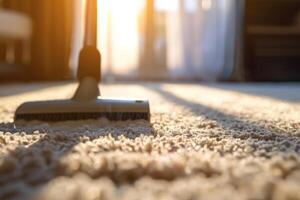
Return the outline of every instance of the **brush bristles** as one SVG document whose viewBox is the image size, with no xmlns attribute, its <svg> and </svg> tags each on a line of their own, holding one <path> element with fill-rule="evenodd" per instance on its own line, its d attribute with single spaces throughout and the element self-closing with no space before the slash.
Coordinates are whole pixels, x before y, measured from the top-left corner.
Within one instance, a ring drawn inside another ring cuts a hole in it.
<svg viewBox="0 0 300 200">
<path fill-rule="evenodd" d="M 93 113 L 54 113 L 32 114 L 18 114 L 14 117 L 16 121 L 22 120 L 29 121 L 47 121 L 51 122 L 66 121 L 70 121 L 87 120 L 91 119 L 92 120 L 96 120 L 101 118 L 105 118 L 111 121 L 117 121 L 138 120 L 145 120 L 149 121 L 150 119 L 150 115 L 149 113 L 129 112 L 120 113 L 116 112 L 115 113 L 105 112 L 106 113 L 100 112 L 97 112 Z"/>
</svg>

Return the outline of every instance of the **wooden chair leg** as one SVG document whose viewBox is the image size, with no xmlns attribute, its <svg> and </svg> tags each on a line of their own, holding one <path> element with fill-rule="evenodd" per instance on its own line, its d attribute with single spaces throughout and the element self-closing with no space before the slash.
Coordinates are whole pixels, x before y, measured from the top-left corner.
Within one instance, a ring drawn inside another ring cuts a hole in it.
<svg viewBox="0 0 300 200">
<path fill-rule="evenodd" d="M 10 64 L 14 64 L 15 62 L 15 48 L 14 44 L 15 45 L 13 41 L 7 41 L 6 44 L 6 62 Z"/>
<path fill-rule="evenodd" d="M 26 65 L 30 64 L 31 60 L 31 44 L 30 40 L 26 40 L 22 41 L 22 64 Z"/>
</svg>

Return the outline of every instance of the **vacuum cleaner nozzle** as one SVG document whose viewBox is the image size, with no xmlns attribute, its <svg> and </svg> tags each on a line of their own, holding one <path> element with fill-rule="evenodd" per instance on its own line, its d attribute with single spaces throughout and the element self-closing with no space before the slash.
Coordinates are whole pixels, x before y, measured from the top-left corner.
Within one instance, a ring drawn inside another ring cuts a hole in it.
<svg viewBox="0 0 300 200">
<path fill-rule="evenodd" d="M 150 116 L 149 105 L 148 101 L 142 100 L 124 100 L 112 99 L 99 98 L 89 101 L 80 101 L 72 99 L 70 100 L 43 101 L 39 102 L 29 102 L 25 103 L 18 108 L 15 115 L 15 121 L 21 121 L 19 120 L 30 121 L 36 120 L 39 121 L 47 121 L 51 122 L 81 120 L 95 119 L 105 118 L 111 121 L 139 120 L 145 120 L 150 121 Z"/>
</svg>

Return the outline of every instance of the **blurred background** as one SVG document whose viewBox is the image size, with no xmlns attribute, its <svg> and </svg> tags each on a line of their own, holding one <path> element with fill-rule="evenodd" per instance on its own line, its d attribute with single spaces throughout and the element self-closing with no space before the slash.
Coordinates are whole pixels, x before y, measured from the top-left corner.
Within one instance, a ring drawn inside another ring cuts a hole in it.
<svg viewBox="0 0 300 200">
<path fill-rule="evenodd" d="M 107 81 L 120 80 L 184 81 L 300 81 L 300 0 L 108 0 L 99 0 L 98 45 L 103 57 L 102 65 L 103 79 Z M 15 81 L 70 80 L 75 79 L 79 52 L 82 46 L 83 39 L 85 0 L 0 0 L 0 81 Z"/>
</svg>

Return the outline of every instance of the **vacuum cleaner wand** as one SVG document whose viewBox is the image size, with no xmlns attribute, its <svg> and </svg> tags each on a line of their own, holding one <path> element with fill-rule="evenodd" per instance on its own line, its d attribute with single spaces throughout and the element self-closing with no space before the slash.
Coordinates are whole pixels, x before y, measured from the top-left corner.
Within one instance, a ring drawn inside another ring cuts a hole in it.
<svg viewBox="0 0 300 200">
<path fill-rule="evenodd" d="M 97 16 L 98 12 L 97 1 L 93 0 L 95 1 L 87 1 L 86 8 L 86 13 L 85 26 L 84 45 L 86 46 L 88 45 L 97 47 L 97 28 L 98 18 Z"/>
<path fill-rule="evenodd" d="M 100 95 L 100 91 L 98 85 L 101 80 L 101 55 L 97 48 L 97 0 L 87 0 L 86 5 L 86 16 L 84 42 L 83 47 L 80 53 L 79 58 L 79 62 L 77 74 L 78 81 L 80 82 L 79 86 L 73 98 L 73 99 L 82 100 L 95 99 Z"/>
<path fill-rule="evenodd" d="M 97 0 L 88 0 L 86 4 L 86 16 L 84 41 L 83 48 L 80 53 L 78 70 L 77 75 L 78 79 L 80 80 L 85 77 L 92 77 L 96 79 L 99 83 L 101 80 L 100 74 L 101 72 L 101 57 L 100 53 L 97 48 Z"/>
<path fill-rule="evenodd" d="M 87 0 L 86 9 L 86 23 L 85 30 L 84 45 L 80 53 L 77 76 L 79 83 L 79 85 L 72 99 L 68 100 L 43 101 L 37 102 L 28 102 L 23 104 L 16 110 L 15 117 L 15 122 L 20 121 L 30 121 L 34 120 L 41 121 L 58 121 L 81 120 L 105 118 L 112 121 L 125 120 L 150 120 L 150 111 L 149 102 L 146 100 L 137 100 L 109 99 L 100 97 L 99 83 L 101 80 L 101 55 L 97 48 L 97 0 Z"/>
</svg>

